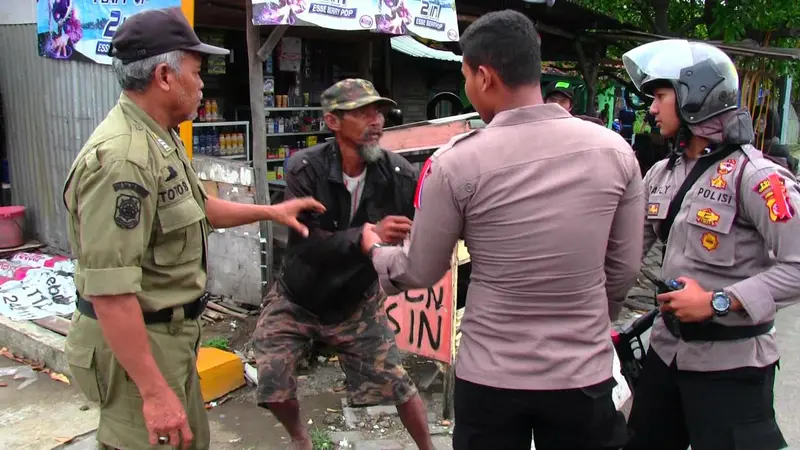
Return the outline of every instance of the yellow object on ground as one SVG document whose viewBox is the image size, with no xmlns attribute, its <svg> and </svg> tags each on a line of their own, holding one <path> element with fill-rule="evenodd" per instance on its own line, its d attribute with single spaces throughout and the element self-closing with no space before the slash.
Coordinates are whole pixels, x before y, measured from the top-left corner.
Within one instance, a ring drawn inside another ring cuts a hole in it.
<svg viewBox="0 0 800 450">
<path fill-rule="evenodd" d="M 197 370 L 199 375 L 202 394 L 205 402 L 208 402 L 221 397 L 245 384 L 244 371 L 244 366 L 242 361 L 236 354 L 215 348 L 207 347 L 200 347 L 197 360 Z"/>
</svg>

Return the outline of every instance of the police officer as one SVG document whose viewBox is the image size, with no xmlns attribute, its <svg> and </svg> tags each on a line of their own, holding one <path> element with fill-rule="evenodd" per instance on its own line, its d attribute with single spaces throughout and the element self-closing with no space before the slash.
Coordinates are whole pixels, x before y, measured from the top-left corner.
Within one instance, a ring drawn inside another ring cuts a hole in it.
<svg viewBox="0 0 800 450">
<path fill-rule="evenodd" d="M 388 247 L 377 234 L 364 231 L 361 250 L 371 255 L 383 288 L 388 294 L 433 285 L 448 271 L 456 241 L 463 238 L 470 251 L 473 266 L 461 330 L 462 337 L 456 363 L 454 448 L 458 450 L 497 448 L 507 450 L 530 450 L 532 432 L 537 450 L 593 450 L 621 448 L 627 436 L 623 415 L 617 413 L 612 398 L 613 347 L 609 334 L 611 317 L 616 315 L 639 270 L 642 233 L 643 184 L 637 161 L 630 147 L 617 133 L 573 117 L 559 105 L 542 104 L 540 47 L 533 22 L 517 11 L 487 13 L 470 25 L 461 38 L 465 91 L 488 127 L 460 137 L 437 151 L 423 166 L 417 190 L 415 216 L 407 255 L 400 247 Z"/>
<path fill-rule="evenodd" d="M 797 302 L 800 295 L 800 220 L 795 216 L 800 197 L 798 186 L 790 172 L 770 161 L 750 145 L 753 138 L 752 122 L 747 111 L 737 109 L 739 81 L 735 66 L 727 55 L 712 45 L 681 40 L 665 40 L 640 46 L 623 55 L 624 65 L 636 87 L 654 99 L 650 109 L 663 135 L 676 141 L 672 155 L 656 163 L 644 177 L 647 198 L 644 252 L 658 239 L 666 242 L 662 271 L 664 279 L 678 279 L 686 287 L 657 296 L 661 312 L 653 326 L 648 354 L 635 393 L 629 425 L 633 437 L 626 449 L 686 449 L 690 444 L 693 450 L 732 449 L 776 450 L 786 446 L 773 411 L 773 386 L 779 357 L 773 324 L 776 310 Z"/>
<path fill-rule="evenodd" d="M 123 90 L 118 102 L 90 137 L 72 165 L 63 196 L 68 214 L 69 241 L 77 260 L 75 280 L 79 298 L 64 350 L 75 382 L 89 400 L 99 403 L 101 412 L 97 435 L 100 448 L 137 449 L 158 445 L 198 449 L 209 449 L 209 428 L 195 366 L 200 333 L 199 317 L 205 306 L 203 297 L 207 276 L 207 236 L 214 227 L 225 228 L 261 220 L 273 220 L 290 225 L 307 234 L 307 229 L 295 220 L 301 209 L 323 209 L 316 200 L 300 199 L 274 206 L 242 205 L 208 197 L 190 163 L 180 137 L 172 130 L 185 120 L 192 120 L 202 98 L 200 72 L 202 54 L 225 55 L 229 51 L 201 43 L 179 9 L 153 10 L 130 16 L 113 37 L 113 68 Z"/>
</svg>

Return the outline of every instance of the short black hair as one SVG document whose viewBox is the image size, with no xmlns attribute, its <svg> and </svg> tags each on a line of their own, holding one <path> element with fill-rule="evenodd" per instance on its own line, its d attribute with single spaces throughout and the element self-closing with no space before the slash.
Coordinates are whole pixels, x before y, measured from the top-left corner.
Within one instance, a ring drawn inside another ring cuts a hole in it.
<svg viewBox="0 0 800 450">
<path fill-rule="evenodd" d="M 475 72 L 481 65 L 490 67 L 495 70 L 504 84 L 513 89 L 528 84 L 541 84 L 541 46 L 538 33 L 532 21 L 522 13 L 511 10 L 504 10 L 489 13 L 480 17 L 467 28 L 461 37 L 460 42 L 464 62 Z"/>
</svg>

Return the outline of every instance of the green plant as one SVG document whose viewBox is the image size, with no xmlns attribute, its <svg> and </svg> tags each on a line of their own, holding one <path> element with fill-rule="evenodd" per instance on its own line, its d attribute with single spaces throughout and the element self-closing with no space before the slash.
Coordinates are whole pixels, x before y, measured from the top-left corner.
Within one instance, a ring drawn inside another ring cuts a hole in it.
<svg viewBox="0 0 800 450">
<path fill-rule="evenodd" d="M 215 348 L 226 351 L 230 351 L 230 344 L 228 339 L 223 337 L 219 337 L 217 338 L 213 338 L 206 341 L 201 345 L 204 347 L 210 347 Z"/>
<path fill-rule="evenodd" d="M 313 450 L 334 450 L 335 445 L 330 434 L 327 430 L 315 428 L 316 429 L 311 430 L 311 437 Z"/>
</svg>

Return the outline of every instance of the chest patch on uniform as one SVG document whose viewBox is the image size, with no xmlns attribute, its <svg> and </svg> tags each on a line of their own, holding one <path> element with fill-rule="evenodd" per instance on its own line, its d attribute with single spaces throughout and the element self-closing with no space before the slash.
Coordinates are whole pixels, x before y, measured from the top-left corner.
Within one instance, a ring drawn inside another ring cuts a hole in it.
<svg viewBox="0 0 800 450">
<path fill-rule="evenodd" d="M 718 173 L 723 175 L 731 173 L 735 169 L 737 162 L 735 159 L 729 159 L 719 163 L 718 169 Z"/>
<path fill-rule="evenodd" d="M 119 194 L 117 198 L 114 216 L 114 221 L 120 228 L 127 229 L 133 229 L 137 227 L 140 222 L 141 212 L 141 200 L 137 197 L 126 194 Z"/>
<path fill-rule="evenodd" d="M 712 208 L 705 208 L 698 211 L 696 215 L 696 221 L 701 224 L 712 227 L 716 227 L 719 223 L 720 217 Z"/>
<path fill-rule="evenodd" d="M 734 198 L 731 194 L 717 192 L 707 188 L 701 187 L 697 190 L 697 196 L 706 199 L 719 203 L 730 204 L 733 202 Z"/>
<path fill-rule="evenodd" d="M 719 174 L 719 175 L 711 179 L 710 184 L 711 187 L 716 189 L 723 190 L 727 188 L 727 182 L 724 178 L 722 174 Z"/>
<path fill-rule="evenodd" d="M 163 205 L 171 204 L 188 194 L 192 194 L 187 179 L 183 179 L 168 187 L 164 190 L 159 192 L 159 202 Z"/>
<path fill-rule="evenodd" d="M 711 232 L 705 232 L 701 237 L 701 243 L 702 247 L 706 249 L 707 251 L 711 252 L 717 249 L 719 245 L 719 240 L 717 235 Z"/>
<path fill-rule="evenodd" d="M 115 192 L 118 192 L 124 190 L 128 190 L 136 193 L 143 198 L 147 198 L 150 194 L 148 190 L 139 184 L 134 182 L 126 181 L 120 181 L 122 182 L 117 182 L 112 185 Z"/>
<path fill-rule="evenodd" d="M 178 175 L 177 171 L 171 166 L 168 166 L 167 169 L 168 173 L 166 179 L 165 177 L 165 182 L 168 182 L 176 178 Z"/>
<path fill-rule="evenodd" d="M 754 189 L 764 200 L 769 213 L 770 220 L 773 222 L 783 222 L 787 221 L 793 217 L 794 211 L 793 207 L 790 202 L 788 193 L 785 186 L 785 180 L 776 174 L 770 174 L 768 177 L 760 181 Z"/>
<path fill-rule="evenodd" d="M 660 210 L 660 204 L 658 203 L 648 203 L 647 208 L 647 212 L 648 216 L 657 216 Z"/>
<path fill-rule="evenodd" d="M 651 187 L 650 191 L 650 195 L 661 195 L 666 194 L 668 193 L 671 186 L 669 185 L 666 185 L 662 186 L 655 186 Z"/>
</svg>

